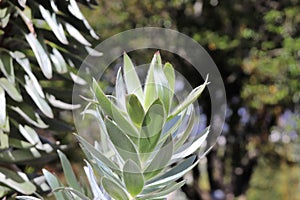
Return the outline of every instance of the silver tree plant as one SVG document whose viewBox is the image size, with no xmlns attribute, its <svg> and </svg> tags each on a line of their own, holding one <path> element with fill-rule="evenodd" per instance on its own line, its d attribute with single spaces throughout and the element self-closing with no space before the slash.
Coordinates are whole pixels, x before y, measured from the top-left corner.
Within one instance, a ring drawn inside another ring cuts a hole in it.
<svg viewBox="0 0 300 200">
<path fill-rule="evenodd" d="M 196 122 L 195 110 L 193 104 L 208 84 L 208 80 L 191 91 L 189 95 L 178 105 L 174 105 L 175 71 L 170 63 L 163 64 L 158 51 L 152 59 L 143 88 L 131 59 L 124 53 L 124 66 L 119 69 L 116 79 L 114 96 L 105 94 L 95 79 L 91 88 L 94 98 L 90 100 L 83 114 L 93 114 L 99 120 L 101 140 L 92 145 L 79 135 L 76 136 L 86 156 L 86 165 L 84 169 L 90 187 L 85 186 L 78 181 L 67 158 L 62 152 L 58 152 L 68 186 L 63 185 L 56 176 L 44 169 L 44 174 L 57 199 L 98 199 L 134 200 L 165 199 L 170 193 L 179 189 L 185 184 L 185 180 L 180 179 L 190 170 L 198 164 L 199 160 L 195 154 L 203 144 L 209 132 L 209 127 L 190 137 L 191 132 Z M 19 199 L 35 199 L 32 197 L 19 197 Z"/>
</svg>

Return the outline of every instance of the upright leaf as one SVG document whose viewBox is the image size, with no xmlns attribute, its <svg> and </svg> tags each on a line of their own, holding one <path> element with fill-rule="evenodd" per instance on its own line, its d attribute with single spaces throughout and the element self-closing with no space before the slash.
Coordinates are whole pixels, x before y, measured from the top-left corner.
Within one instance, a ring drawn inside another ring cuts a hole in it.
<svg viewBox="0 0 300 200">
<path fill-rule="evenodd" d="M 140 136 L 139 143 L 139 151 L 141 155 L 142 160 L 146 160 L 148 158 L 155 147 L 160 138 L 165 119 L 165 112 L 162 103 L 158 98 L 149 108 L 143 120 Z"/>
<path fill-rule="evenodd" d="M 125 185 L 127 190 L 131 195 L 133 197 L 134 197 L 139 194 L 142 190 L 144 186 L 144 178 L 140 168 L 136 163 L 131 160 L 127 160 L 123 168 L 123 176 Z"/>
<path fill-rule="evenodd" d="M 124 63 L 124 69 L 123 67 L 124 73 L 124 78 L 128 93 L 130 94 L 134 94 L 139 98 L 140 102 L 142 102 L 144 101 L 144 97 L 141 84 L 139 78 L 132 62 L 128 55 L 125 52 L 123 61 Z"/>
<path fill-rule="evenodd" d="M 144 106 L 146 110 L 149 108 L 149 107 L 158 97 L 156 90 L 155 82 L 154 77 L 154 66 L 155 62 L 154 58 L 153 58 L 148 71 L 147 74 L 146 80 L 144 88 L 144 97 L 145 95 Z"/>
<path fill-rule="evenodd" d="M 138 133 L 136 128 L 131 124 L 119 108 L 110 101 L 106 96 L 100 87 L 94 79 L 93 81 L 93 90 L 100 106 L 103 111 L 113 119 L 120 128 L 121 129 L 125 132 L 123 133 L 129 134 L 134 137 L 138 137 Z"/>
<path fill-rule="evenodd" d="M 126 110 L 126 105 L 125 100 L 126 90 L 123 77 L 122 75 L 121 68 L 119 68 L 116 79 L 116 87 L 115 85 L 116 91 L 115 90 L 116 95 L 117 103 L 120 108 L 124 111 Z"/>
<path fill-rule="evenodd" d="M 136 95 L 132 94 L 126 96 L 126 103 L 127 111 L 132 121 L 139 127 L 140 127 L 144 117 L 144 110 L 142 105 Z"/>
</svg>

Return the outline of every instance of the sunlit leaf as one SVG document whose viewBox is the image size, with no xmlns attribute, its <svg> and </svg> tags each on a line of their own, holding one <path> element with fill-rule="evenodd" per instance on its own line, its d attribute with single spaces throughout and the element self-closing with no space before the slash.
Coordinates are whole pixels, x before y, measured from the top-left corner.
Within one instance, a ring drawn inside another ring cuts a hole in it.
<svg viewBox="0 0 300 200">
<path fill-rule="evenodd" d="M 132 62 L 128 55 L 125 52 L 123 56 L 124 57 L 123 60 L 124 65 L 123 68 L 124 79 L 127 90 L 129 94 L 135 94 L 142 103 L 144 101 L 144 97 L 141 84 L 139 78 Z"/>
<path fill-rule="evenodd" d="M 0 168 L 0 183 L 12 188 L 17 191 L 24 194 L 32 194 L 36 189 L 35 185 L 29 181 L 28 177 L 24 173 L 20 172 L 17 173 L 8 169 L 1 167 Z"/>
<path fill-rule="evenodd" d="M 37 39 L 32 33 L 28 33 L 30 34 L 26 34 L 25 37 L 36 57 L 38 63 L 45 77 L 49 79 L 52 78 L 52 68 L 50 60 L 47 53 L 44 49 L 43 47 Z"/>
<path fill-rule="evenodd" d="M 5 92 L 0 85 L 0 126 L 4 125 L 6 121 L 6 103 Z"/>
<path fill-rule="evenodd" d="M 32 81 L 29 77 L 25 75 L 25 82 L 26 80 L 25 86 L 24 86 L 27 92 L 30 96 L 37 106 L 47 117 L 52 118 L 53 118 L 53 113 L 51 108 L 45 100 L 45 99 L 41 97 L 38 93 L 38 92 L 35 88 Z"/>
<path fill-rule="evenodd" d="M 186 97 L 182 103 L 176 107 L 168 117 L 168 119 L 169 119 L 175 116 L 179 113 L 183 111 L 184 109 L 190 105 L 195 101 L 197 100 L 197 99 L 201 94 L 205 88 L 209 83 L 208 80 L 208 75 L 204 83 L 201 85 L 192 90 L 190 94 Z"/>
<path fill-rule="evenodd" d="M 4 78 L 0 78 L 0 85 L 8 94 L 11 98 L 18 102 L 21 102 L 23 99 L 20 93 L 16 88 L 15 85 L 14 85 L 6 79 Z"/>
</svg>

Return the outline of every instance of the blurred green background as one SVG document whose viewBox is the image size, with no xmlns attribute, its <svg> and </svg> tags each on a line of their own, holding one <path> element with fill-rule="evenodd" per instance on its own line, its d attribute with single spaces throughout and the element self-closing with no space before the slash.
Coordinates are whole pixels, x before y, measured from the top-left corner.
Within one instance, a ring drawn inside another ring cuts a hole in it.
<svg viewBox="0 0 300 200">
<path fill-rule="evenodd" d="M 151 26 L 168 28 L 177 30 L 191 37 L 202 45 L 209 53 L 217 65 L 224 81 L 227 93 L 228 107 L 226 123 L 224 130 L 216 146 L 203 161 L 199 168 L 192 171 L 195 183 L 182 188 L 190 199 L 206 199 L 210 196 L 215 199 L 232 199 L 236 196 L 240 199 L 278 199 L 295 200 L 300 199 L 300 141 L 299 137 L 300 125 L 299 111 L 300 91 L 300 2 L 296 0 L 286 1 L 260 0 L 256 1 L 252 0 L 209 0 L 174 0 L 168 1 L 156 0 L 132 1 L 116 0 L 114 1 L 99 1 L 99 5 L 91 9 L 83 8 L 83 12 L 91 24 L 101 36 L 101 41 L 120 32 L 138 27 Z M 188 64 L 181 60 L 166 54 L 163 58 L 169 61 L 194 85 L 201 83 L 201 79 L 190 70 Z M 203 110 L 209 117 L 209 109 Z M 204 108 L 206 103 L 199 101 Z"/>
</svg>

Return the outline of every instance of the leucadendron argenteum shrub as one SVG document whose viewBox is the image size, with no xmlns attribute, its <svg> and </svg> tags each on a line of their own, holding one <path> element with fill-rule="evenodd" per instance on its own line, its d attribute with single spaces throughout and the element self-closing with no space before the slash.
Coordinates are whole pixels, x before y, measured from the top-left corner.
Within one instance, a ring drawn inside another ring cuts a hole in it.
<svg viewBox="0 0 300 200">
<path fill-rule="evenodd" d="M 208 84 L 207 79 L 203 84 L 192 90 L 188 96 L 179 105 L 174 106 L 175 71 L 170 63 L 162 64 L 160 53 L 156 52 L 151 62 L 145 83 L 143 87 L 132 62 L 128 56 L 124 54 L 124 65 L 118 72 L 115 85 L 115 96 L 105 94 L 95 79 L 91 89 L 94 99 L 90 100 L 89 105 L 85 110 L 83 114 L 92 114 L 99 120 L 101 141 L 92 145 L 80 136 L 76 135 L 86 156 L 86 164 L 84 168 L 90 188 L 79 183 L 76 178 L 69 162 L 62 152 L 58 151 L 68 186 L 64 186 L 54 175 L 44 169 L 44 174 L 57 199 L 100 199 L 133 200 L 165 199 L 170 193 L 180 188 L 185 184 L 185 180 L 177 181 L 198 164 L 199 160 L 196 155 L 192 155 L 199 149 L 205 140 L 209 131 L 209 127 L 203 130 L 191 138 L 190 134 L 195 124 L 195 112 L 193 104 Z"/>
</svg>

